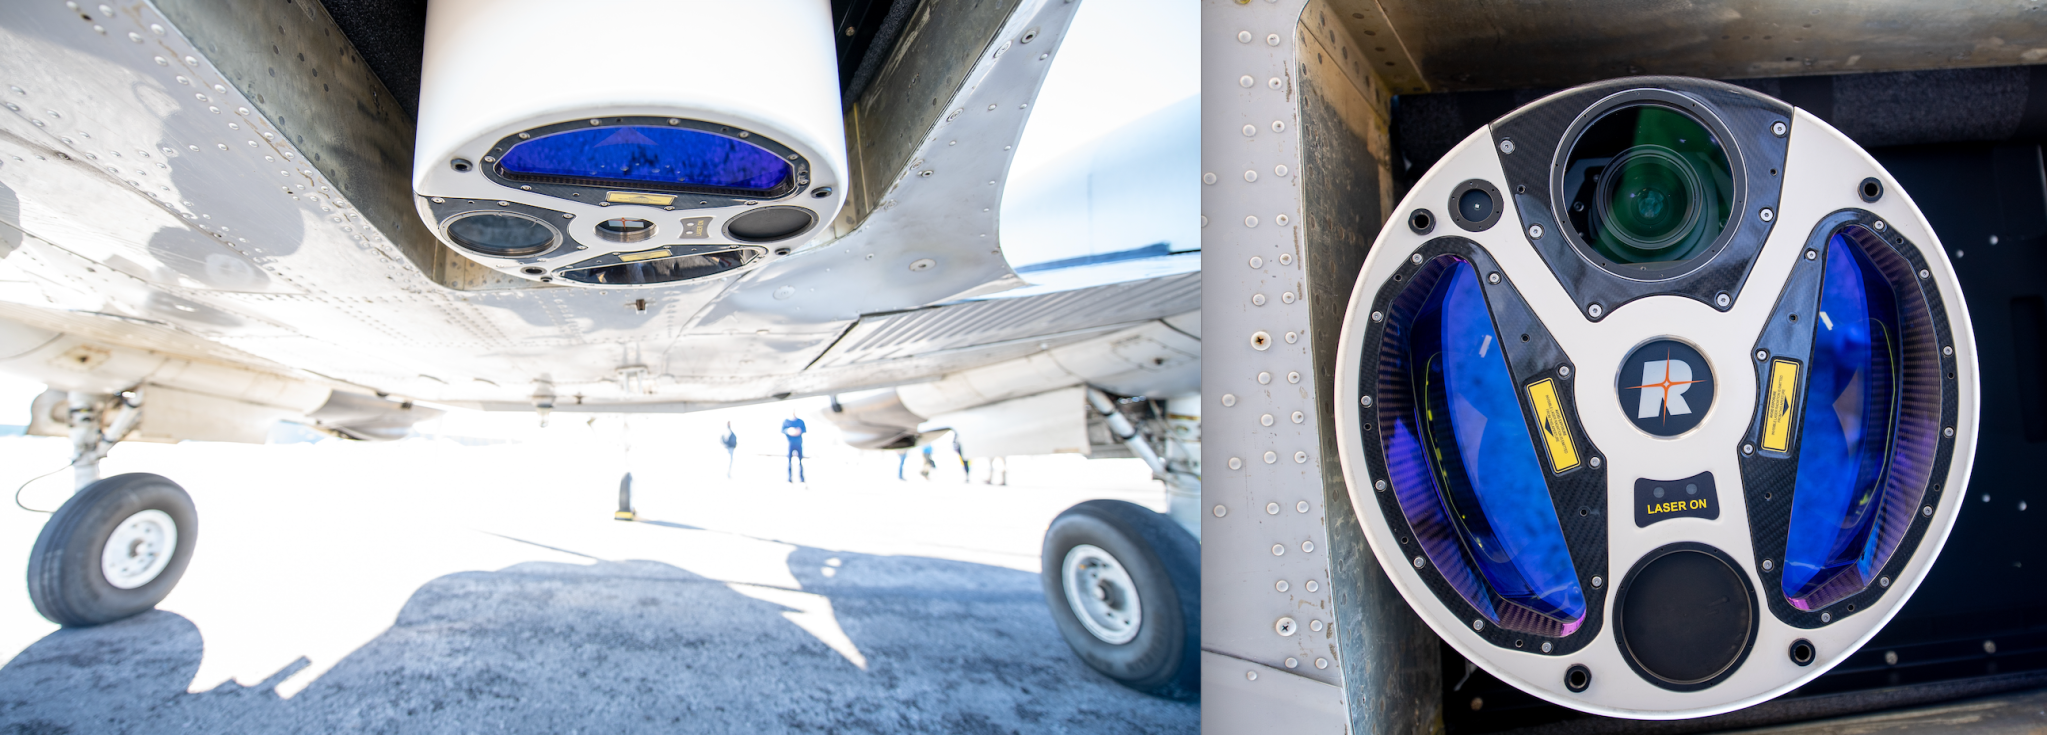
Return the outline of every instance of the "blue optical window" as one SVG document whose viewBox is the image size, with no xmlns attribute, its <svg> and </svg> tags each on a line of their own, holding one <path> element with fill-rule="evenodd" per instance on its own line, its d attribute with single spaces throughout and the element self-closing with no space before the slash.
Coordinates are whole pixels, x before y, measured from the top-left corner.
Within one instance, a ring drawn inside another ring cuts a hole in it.
<svg viewBox="0 0 2047 735">
<path fill-rule="evenodd" d="M 632 125 L 578 129 L 538 137 L 516 144 L 498 160 L 499 170 L 508 177 L 586 180 L 575 183 L 621 182 L 663 188 L 737 190 L 766 194 L 786 188 L 794 175 L 791 164 L 776 154 L 744 140 L 690 128 Z"/>
<path fill-rule="evenodd" d="M 1550 497 L 1544 468 L 1537 454 L 1476 270 L 1465 260 L 1445 257 L 1416 277 L 1409 290 L 1427 289 L 1427 295 L 1410 314 L 1396 314 L 1406 329 L 1388 328 L 1406 341 L 1398 383 L 1414 398 L 1411 405 L 1387 404 L 1385 410 L 1398 412 L 1385 433 L 1389 475 L 1394 479 L 1401 505 L 1426 552 L 1451 583 L 1482 614 L 1505 628 L 1551 635 L 1570 635 L 1585 619 L 1586 603 Z M 1423 279 L 1435 267 L 1445 267 L 1431 285 Z"/>
<path fill-rule="evenodd" d="M 1799 460 L 1781 589 L 1798 609 L 1815 610 L 1869 585 L 1887 555 L 1882 530 L 1890 501 L 1885 490 L 1895 424 L 1900 409 L 1901 313 L 1890 282 L 1864 252 L 1861 240 L 1880 247 L 1882 242 L 1860 227 L 1850 227 L 1830 237 L 1824 270 L 1798 450 Z"/>
</svg>

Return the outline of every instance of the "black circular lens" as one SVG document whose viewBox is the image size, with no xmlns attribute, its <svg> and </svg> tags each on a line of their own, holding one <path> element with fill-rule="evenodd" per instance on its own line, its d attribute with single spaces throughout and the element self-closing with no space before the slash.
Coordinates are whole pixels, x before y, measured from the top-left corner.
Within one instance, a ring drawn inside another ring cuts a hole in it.
<svg viewBox="0 0 2047 735">
<path fill-rule="evenodd" d="M 733 239 L 745 242 L 768 242 L 785 239 L 809 229 L 816 220 L 816 215 L 807 209 L 783 206 L 760 209 L 744 213 L 732 219 L 726 226 L 726 233 Z"/>
<path fill-rule="evenodd" d="M 1493 199 L 1489 193 L 1481 189 L 1474 188 L 1465 192 L 1459 197 L 1458 204 L 1461 216 L 1468 222 L 1483 222 L 1491 217 L 1494 207 Z"/>
<path fill-rule="evenodd" d="M 531 217 L 507 213 L 481 213 L 453 219 L 444 227 L 449 239 L 459 246 L 487 255 L 502 257 L 520 257 L 544 252 L 555 243 L 557 235 L 552 228 Z"/>
<path fill-rule="evenodd" d="M 1613 110 L 1585 129 L 1572 146 L 1564 175 L 1563 193 L 1569 203 L 1566 217 L 1585 243 L 1601 256 L 1617 264 L 1654 266 L 1682 263 L 1706 253 L 1726 228 L 1733 207 L 1734 179 L 1730 160 L 1718 140 L 1699 120 L 1684 112 L 1657 104 L 1640 104 Z"/>
</svg>

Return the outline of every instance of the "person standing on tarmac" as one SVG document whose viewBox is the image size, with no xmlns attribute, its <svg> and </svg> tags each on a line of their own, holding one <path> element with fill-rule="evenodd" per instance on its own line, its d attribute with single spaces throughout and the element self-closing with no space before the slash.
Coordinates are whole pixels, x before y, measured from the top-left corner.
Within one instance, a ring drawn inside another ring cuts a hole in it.
<svg viewBox="0 0 2047 735">
<path fill-rule="evenodd" d="M 963 483 L 971 483 L 971 468 L 969 459 L 964 453 L 957 432 L 954 432 L 952 438 L 952 446 L 962 466 L 963 474 Z"/>
<path fill-rule="evenodd" d="M 794 483 L 800 480 L 807 483 L 802 464 L 803 457 L 802 438 L 806 430 L 805 424 L 793 411 L 789 418 L 782 423 L 782 432 L 786 435 L 788 442 L 788 451 L 785 468 L 788 472 L 787 482 Z"/>
<path fill-rule="evenodd" d="M 721 443 L 728 453 L 728 467 L 727 476 L 728 480 L 732 478 L 732 473 L 736 452 L 737 439 L 736 434 L 730 422 L 728 420 L 725 432 L 721 438 Z"/>
</svg>

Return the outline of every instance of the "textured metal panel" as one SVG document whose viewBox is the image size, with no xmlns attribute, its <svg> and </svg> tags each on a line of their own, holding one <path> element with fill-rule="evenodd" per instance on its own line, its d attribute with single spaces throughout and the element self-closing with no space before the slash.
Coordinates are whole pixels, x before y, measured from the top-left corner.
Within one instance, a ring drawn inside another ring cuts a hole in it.
<svg viewBox="0 0 2047 735">
<path fill-rule="evenodd" d="M 1376 35 L 1370 49 L 1374 67 L 1412 55 L 1431 87 L 1440 90 L 1496 89 L 1532 86 L 1561 87 L 1620 76 L 1662 74 L 1731 78 L 2001 66 L 2047 62 L 2047 27 L 2040 4 L 1985 0 L 1955 0 L 1933 3 L 1910 0 L 1819 0 L 1795 3 L 1762 3 L 1745 0 L 1703 0 L 1695 2 L 1640 2 L 1604 0 L 1556 5 L 1503 6 L 1481 0 L 1385 0 L 1379 3 L 1345 2 L 1341 5 L 1381 5 L 1393 32 Z M 1345 11 L 1338 17 L 1360 33 L 1374 29 L 1373 13 Z"/>
<path fill-rule="evenodd" d="M 1332 11 L 1318 2 L 1243 3 L 1209 0 L 1204 3 L 1203 46 L 1203 312 L 1209 345 L 1203 351 L 1203 424 L 1204 713 L 1207 732 L 1258 732 L 1286 730 L 1250 713 L 1302 718 L 1291 731 L 1426 732 L 1436 721 L 1435 642 L 1382 577 L 1352 515 L 1334 454 L 1328 411 L 1331 357 L 1351 284 L 1390 198 L 1383 80 L 1348 59 L 1356 55 L 1350 33 L 1325 21 Z M 1325 708 L 1310 685 L 1270 686 L 1268 678 L 1307 679 L 1340 686 L 1347 709 Z"/>
<path fill-rule="evenodd" d="M 1245 733 L 1342 733 L 1343 699 L 1338 687 L 1292 675 L 1280 669 L 1204 651 L 1201 660 L 1204 702 L 1201 731 L 1206 735 L 1237 735 Z"/>
<path fill-rule="evenodd" d="M 859 364 L 1047 335 L 1055 335 L 1137 322 L 1194 311 L 1200 307 L 1200 273 L 1192 273 L 1030 296 L 976 300 L 898 313 L 863 316 L 814 366 L 829 367 Z"/>
</svg>

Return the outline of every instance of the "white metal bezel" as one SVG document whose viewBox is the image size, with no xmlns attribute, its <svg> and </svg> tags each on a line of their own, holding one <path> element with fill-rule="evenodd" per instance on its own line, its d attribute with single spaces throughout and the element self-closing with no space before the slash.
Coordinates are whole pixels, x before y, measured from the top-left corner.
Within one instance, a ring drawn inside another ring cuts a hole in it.
<svg viewBox="0 0 2047 735">
<path fill-rule="evenodd" d="M 1742 365 L 1815 224 L 1827 214 L 1850 207 L 1871 210 L 1919 246 L 1946 307 L 1959 377 L 1954 456 L 1941 487 L 1966 488 L 1976 439 L 1978 389 L 1975 348 L 1969 320 L 1952 268 L 1931 228 L 1896 181 L 1844 135 L 1802 111 L 1796 111 L 1789 147 L 1782 198 L 1772 232 L 1751 268 L 1743 298 L 1724 314 L 1694 300 L 1671 296 L 1645 298 L 1623 305 L 1597 322 L 1587 321 L 1516 226 L 1463 235 L 1485 246 L 1570 356 L 1581 385 L 1612 385 L 1619 365 L 1633 345 L 1682 330 L 1685 337 L 1718 366 L 1715 404 L 1753 406 L 1759 387 L 1731 367 Z M 1407 601 L 1444 640 L 1491 674 L 1542 699 L 1591 713 L 1638 719 L 1675 719 L 1720 714 L 1778 697 L 1826 672 L 1872 637 L 1910 597 L 1939 553 L 1963 502 L 1944 501 L 1890 593 L 1861 613 L 1814 630 L 1791 628 L 1760 606 L 1754 648 L 1737 670 L 1712 688 L 1682 693 L 1658 687 L 1634 673 L 1621 657 L 1610 622 L 1613 593 L 1599 613 L 1607 620 L 1591 643 L 1572 655 L 1552 655 L 1502 649 L 1482 639 L 1440 604 L 1402 552 L 1380 511 L 1364 458 L 1356 373 L 1372 298 L 1419 246 L 1434 236 L 1384 227 L 1358 279 L 1341 337 L 1336 374 L 1340 458 L 1353 503 L 1381 566 Z M 1579 418 L 1590 440 L 1608 462 L 1609 567 L 1602 574 L 1611 589 L 1645 553 L 1673 542 L 1695 541 L 1714 545 L 1738 561 L 1758 594 L 1773 594 L 1757 582 L 1735 448 L 1747 427 L 1749 412 L 1713 409 L 1697 428 L 1672 440 L 1650 438 L 1625 420 L 1613 390 L 1578 391 Z M 1725 503 L 1719 520 L 1678 518 L 1642 529 L 1633 527 L 1631 482 L 1638 477 L 1679 477 L 1713 470 Z M 1488 129 L 1480 129 L 1458 146 L 1410 191 L 1396 213 L 1442 201 L 1458 182 L 1481 177 L 1509 187 Z M 1587 691 L 1573 694 L 1562 684 L 1567 667 L 1582 662 L 1594 671 Z M 1799 638 L 1810 640 L 1820 653 L 1811 665 L 1796 666 L 1785 652 Z M 1888 193 L 1877 203 L 1863 203 L 1854 191 L 1864 177 L 1877 177 Z M 1510 199 L 1502 221 L 1519 222 Z"/>
</svg>

